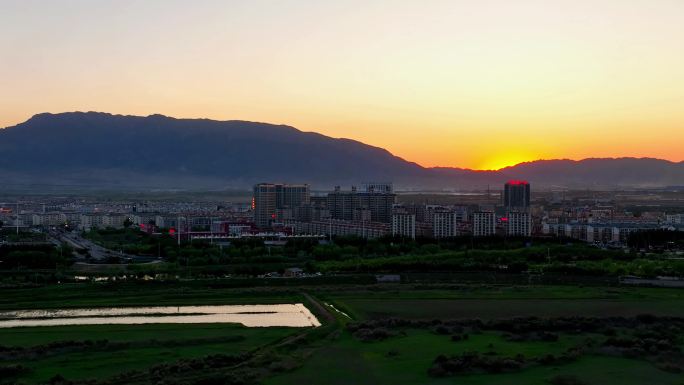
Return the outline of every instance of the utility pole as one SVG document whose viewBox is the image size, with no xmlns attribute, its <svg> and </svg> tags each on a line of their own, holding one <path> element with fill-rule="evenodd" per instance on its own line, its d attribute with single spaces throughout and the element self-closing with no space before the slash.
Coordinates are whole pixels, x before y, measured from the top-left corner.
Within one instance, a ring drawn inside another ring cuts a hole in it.
<svg viewBox="0 0 684 385">
<path fill-rule="evenodd" d="M 17 200 L 16 207 L 16 227 L 16 233 L 18 236 L 19 232 L 19 203 Z"/>
</svg>

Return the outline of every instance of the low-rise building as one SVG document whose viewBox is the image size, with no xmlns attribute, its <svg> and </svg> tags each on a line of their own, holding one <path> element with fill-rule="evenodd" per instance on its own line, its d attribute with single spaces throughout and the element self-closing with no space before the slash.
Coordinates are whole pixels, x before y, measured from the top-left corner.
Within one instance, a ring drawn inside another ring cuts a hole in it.
<svg viewBox="0 0 684 385">
<path fill-rule="evenodd" d="M 47 213 L 40 213 L 32 215 L 32 226 L 56 226 L 63 225 L 65 222 L 62 217 L 61 213 L 57 212 L 51 212 Z"/>
<path fill-rule="evenodd" d="M 298 221 L 285 221 L 284 225 L 290 227 L 294 234 L 305 235 L 347 236 L 356 236 L 364 238 L 374 238 L 386 236 L 391 233 L 391 228 L 388 224 L 375 222 L 357 222 L 351 221 L 330 219 L 326 221 L 312 221 L 308 222 Z"/>
<path fill-rule="evenodd" d="M 123 228 L 126 220 L 129 219 L 127 215 L 121 214 L 107 214 L 102 217 L 102 226 L 105 228 L 113 228 L 118 229 Z"/>
<path fill-rule="evenodd" d="M 81 214 L 79 226 L 80 230 L 89 231 L 93 229 L 103 228 L 103 216 L 100 214 Z"/>
</svg>

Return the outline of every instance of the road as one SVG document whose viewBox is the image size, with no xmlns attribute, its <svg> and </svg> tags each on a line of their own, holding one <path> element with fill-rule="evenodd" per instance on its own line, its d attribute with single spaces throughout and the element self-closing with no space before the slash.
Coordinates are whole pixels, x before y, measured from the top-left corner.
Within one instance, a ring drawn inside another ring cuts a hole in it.
<svg viewBox="0 0 684 385">
<path fill-rule="evenodd" d="M 65 242 L 75 249 L 84 249 L 88 251 L 92 259 L 99 262 L 113 257 L 117 257 L 136 262 L 150 262 L 155 260 L 158 258 L 147 256 L 140 256 L 124 253 L 120 251 L 108 249 L 97 244 L 74 233 L 57 232 L 50 235 L 59 242 Z"/>
</svg>

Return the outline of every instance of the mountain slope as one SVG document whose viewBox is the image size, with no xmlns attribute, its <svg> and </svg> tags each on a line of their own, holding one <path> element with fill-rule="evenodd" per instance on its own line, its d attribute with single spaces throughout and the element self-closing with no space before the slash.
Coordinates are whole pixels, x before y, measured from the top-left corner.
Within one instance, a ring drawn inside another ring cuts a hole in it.
<svg viewBox="0 0 684 385">
<path fill-rule="evenodd" d="M 156 184 L 168 179 L 163 185 L 181 184 L 186 179 L 195 183 L 223 185 L 234 183 L 251 183 L 259 180 L 334 181 L 349 182 L 387 176 L 391 177 L 400 175 L 413 176 L 423 171 L 422 167 L 394 156 L 385 150 L 348 139 L 334 139 L 315 133 L 302 132 L 292 127 L 241 121 L 222 122 L 202 119 L 175 119 L 158 115 L 143 117 L 88 113 L 39 114 L 26 122 L 0 131 L 0 169 L 33 176 L 84 182 L 96 178 L 102 183 L 111 178 L 118 183 L 128 184 L 141 178 L 157 177 Z"/>
<path fill-rule="evenodd" d="M 659 185 L 664 186 L 684 183 L 684 163 L 675 163 L 653 158 L 632 158 L 604 159 L 590 158 L 578 161 L 566 160 L 554 160 L 523 163 L 515 166 L 505 168 L 499 171 L 517 178 L 528 179 L 536 182 L 549 181 L 557 184 L 576 185 L 586 184 L 588 188 L 594 185 L 639 186 Z"/>
<path fill-rule="evenodd" d="M 204 188 L 245 187 L 260 181 L 309 182 L 323 189 L 336 184 L 349 184 L 367 181 L 394 181 L 399 187 L 440 188 L 473 188 L 491 185 L 495 188 L 509 178 L 527 179 L 538 186 L 576 186 L 586 188 L 599 187 L 684 185 L 684 164 L 655 159 L 622 158 L 618 159 L 554 160 L 524 163 L 497 171 L 479 171 L 451 168 L 425 168 L 397 157 L 383 149 L 352 140 L 331 138 L 317 133 L 303 132 L 289 126 L 241 121 L 216 121 L 204 119 L 176 119 L 159 115 L 145 117 L 75 112 L 58 114 L 39 114 L 20 124 L 0 131 L 0 175 L 7 184 L 81 185 L 107 188 L 118 187 L 129 189 L 166 188 L 200 189 Z"/>
</svg>

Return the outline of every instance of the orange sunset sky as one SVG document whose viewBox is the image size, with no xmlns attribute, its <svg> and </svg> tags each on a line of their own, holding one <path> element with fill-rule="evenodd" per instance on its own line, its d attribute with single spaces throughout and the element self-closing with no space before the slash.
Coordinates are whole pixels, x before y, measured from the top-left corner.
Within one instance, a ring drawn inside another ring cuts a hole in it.
<svg viewBox="0 0 684 385">
<path fill-rule="evenodd" d="M 39 112 L 94 111 L 139 115 L 159 113 L 176 117 L 249 120 L 292 125 L 302 130 L 355 139 L 385 148 L 399 156 L 426 166 L 447 166 L 492 169 L 536 159 L 635 156 L 684 161 L 684 0 L 412 0 L 321 1 L 99 0 L 0 0 L 0 127 L 14 125 Z"/>
</svg>

